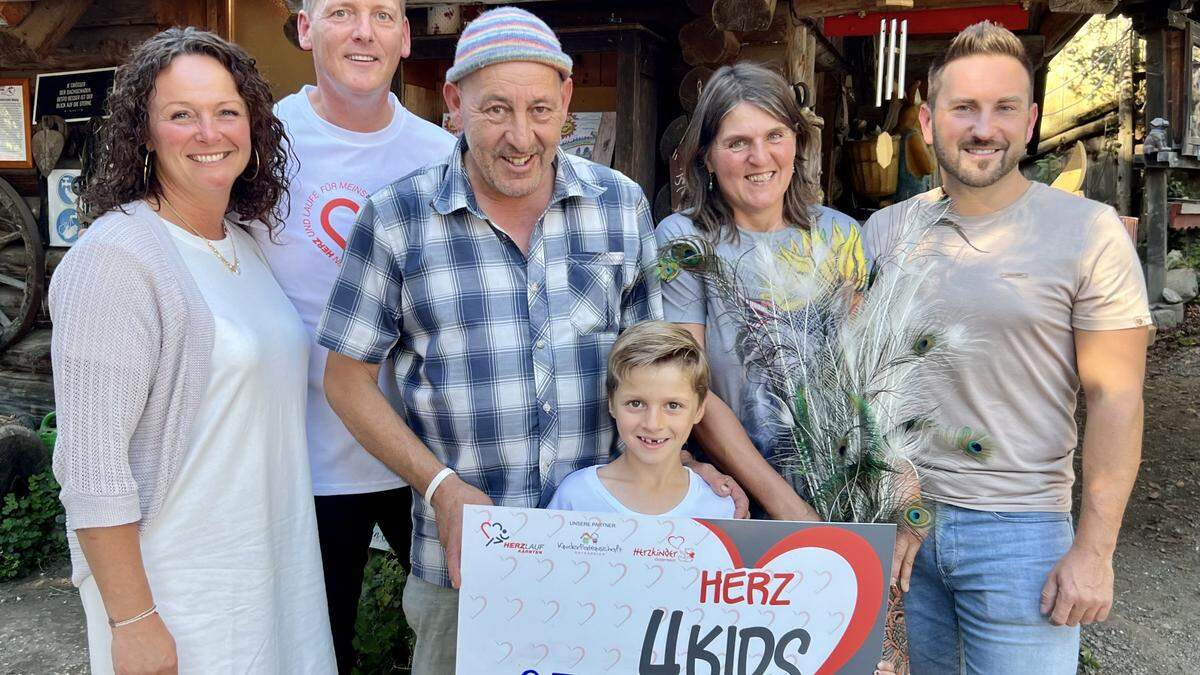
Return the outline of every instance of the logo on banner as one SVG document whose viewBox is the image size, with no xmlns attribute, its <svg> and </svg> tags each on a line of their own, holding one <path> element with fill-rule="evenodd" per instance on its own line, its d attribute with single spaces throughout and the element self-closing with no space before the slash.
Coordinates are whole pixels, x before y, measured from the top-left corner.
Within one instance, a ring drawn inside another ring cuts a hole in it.
<svg viewBox="0 0 1200 675">
<path fill-rule="evenodd" d="M 509 537 L 508 533 L 501 523 L 497 522 L 486 521 L 481 524 L 480 529 L 487 542 L 486 546 L 490 546 L 493 544 L 501 544 L 506 541 Z"/>
<path fill-rule="evenodd" d="M 653 559 L 659 561 L 671 561 L 683 563 L 689 563 L 694 561 L 696 557 L 695 549 L 687 546 L 686 538 L 677 534 L 666 537 L 664 546 L 638 547 L 633 549 L 632 554 L 636 557 Z"/>
<path fill-rule="evenodd" d="M 600 519 L 596 516 L 588 520 L 571 520 L 569 525 L 580 529 L 576 540 L 568 542 L 558 541 L 555 546 L 560 550 L 582 555 L 604 555 L 622 552 L 622 547 L 613 538 L 609 538 L 609 533 L 605 534 L 605 544 L 601 543 L 601 530 L 615 528 L 617 524 Z"/>
<path fill-rule="evenodd" d="M 302 206 L 302 223 L 306 236 L 318 249 L 337 265 L 341 266 L 347 240 L 363 201 L 369 197 L 369 192 L 357 184 L 347 181 L 325 182 L 306 197 Z"/>
<path fill-rule="evenodd" d="M 512 540 L 509 531 L 498 521 L 487 520 L 482 523 L 479 529 L 486 541 L 485 547 L 496 545 L 515 552 L 525 554 L 543 554 L 546 544 L 536 544 Z"/>
</svg>

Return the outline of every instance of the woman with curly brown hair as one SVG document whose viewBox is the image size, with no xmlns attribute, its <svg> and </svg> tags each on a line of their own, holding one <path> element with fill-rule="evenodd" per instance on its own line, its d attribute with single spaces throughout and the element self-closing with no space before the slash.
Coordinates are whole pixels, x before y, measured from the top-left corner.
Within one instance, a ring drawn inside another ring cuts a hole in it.
<svg viewBox="0 0 1200 675">
<path fill-rule="evenodd" d="M 244 50 L 202 30 L 177 28 L 162 32 L 138 47 L 118 71 L 95 161 L 85 173 L 80 206 L 95 221 L 57 269 L 51 285 L 54 371 L 60 430 L 53 466 L 62 489 L 76 582 L 86 612 L 92 672 L 331 672 L 335 670 L 319 556 L 304 432 L 307 342 L 304 328 L 245 228 L 278 223 L 278 201 L 285 192 L 286 141 L 265 82 Z"/>
</svg>

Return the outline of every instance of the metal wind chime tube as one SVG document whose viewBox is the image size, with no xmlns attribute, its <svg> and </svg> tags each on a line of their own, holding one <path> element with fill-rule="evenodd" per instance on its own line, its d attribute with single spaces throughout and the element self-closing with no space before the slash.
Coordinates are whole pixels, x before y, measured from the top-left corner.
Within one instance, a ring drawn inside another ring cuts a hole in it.
<svg viewBox="0 0 1200 675">
<path fill-rule="evenodd" d="M 883 97 L 884 70 L 886 38 L 886 31 L 887 19 L 880 19 L 879 44 L 877 51 L 878 56 L 877 73 L 876 102 L 877 107 L 882 107 Z"/>
<path fill-rule="evenodd" d="M 891 19 L 889 25 L 889 19 L 881 19 L 880 23 L 876 91 L 876 107 L 882 106 L 884 101 L 895 99 L 902 100 L 905 95 L 905 82 L 907 54 L 908 20 Z"/>
<path fill-rule="evenodd" d="M 890 27 L 887 46 L 887 61 L 886 90 L 885 99 L 890 101 L 893 97 L 894 74 L 895 72 L 897 20 L 893 18 L 890 23 Z"/>
</svg>

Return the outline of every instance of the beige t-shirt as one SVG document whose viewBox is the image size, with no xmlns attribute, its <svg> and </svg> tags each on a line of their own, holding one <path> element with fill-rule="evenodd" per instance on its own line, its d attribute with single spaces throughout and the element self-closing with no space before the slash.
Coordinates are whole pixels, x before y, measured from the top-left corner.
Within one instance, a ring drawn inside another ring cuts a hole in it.
<svg viewBox="0 0 1200 675">
<path fill-rule="evenodd" d="M 948 227 L 936 227 L 926 236 L 936 255 L 929 258 L 933 271 L 924 292 L 943 314 L 968 328 L 972 344 L 965 356 L 954 363 L 945 387 L 936 392 L 939 424 L 954 431 L 965 426 L 984 434 L 992 455 L 981 463 L 951 448 L 950 440 L 939 440 L 922 484 L 929 498 L 966 508 L 1001 511 L 1070 511 L 1077 429 L 1074 418 L 1079 387 L 1073 330 L 1116 330 L 1150 325 L 1150 318 L 1142 270 L 1131 240 L 1112 207 L 1033 182 L 1024 194 L 1006 209 L 981 217 L 952 216 L 963 236 Z M 864 226 L 864 244 L 870 259 L 891 249 L 889 234 L 911 200 L 876 212 Z M 939 188 L 912 199 L 936 200 L 944 195 Z"/>
</svg>

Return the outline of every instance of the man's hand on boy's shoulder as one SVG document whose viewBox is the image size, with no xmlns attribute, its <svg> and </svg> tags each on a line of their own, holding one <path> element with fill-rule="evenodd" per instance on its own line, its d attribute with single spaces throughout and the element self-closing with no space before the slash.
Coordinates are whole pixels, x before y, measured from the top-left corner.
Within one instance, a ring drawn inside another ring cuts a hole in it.
<svg viewBox="0 0 1200 675">
<path fill-rule="evenodd" d="M 711 464 L 699 462 L 686 450 L 682 450 L 680 454 L 681 462 L 703 479 L 716 494 L 723 497 L 728 496 L 733 499 L 735 507 L 734 518 L 744 519 L 749 517 L 749 502 L 747 494 L 733 478 L 719 471 Z"/>
</svg>

